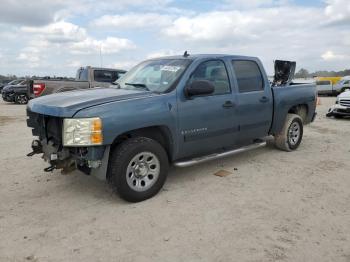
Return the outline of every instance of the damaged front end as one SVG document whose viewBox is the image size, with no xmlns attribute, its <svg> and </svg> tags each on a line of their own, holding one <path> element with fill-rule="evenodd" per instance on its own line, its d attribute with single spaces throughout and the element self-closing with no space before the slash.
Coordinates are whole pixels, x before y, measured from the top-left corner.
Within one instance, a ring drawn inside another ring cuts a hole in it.
<svg viewBox="0 0 350 262">
<path fill-rule="evenodd" d="M 32 135 L 39 138 L 32 141 L 32 152 L 26 156 L 32 156 L 36 154 L 42 154 L 42 158 L 49 163 L 49 167 L 44 169 L 45 172 L 50 172 L 56 169 L 61 169 L 63 173 L 68 173 L 76 169 L 78 169 L 88 175 L 94 175 L 101 179 L 105 179 L 107 170 L 109 151 L 109 146 L 97 145 L 99 146 L 64 146 L 63 136 L 64 118 L 44 115 L 32 112 L 28 108 L 27 113 L 28 118 L 27 123 L 28 127 L 32 128 Z"/>
</svg>

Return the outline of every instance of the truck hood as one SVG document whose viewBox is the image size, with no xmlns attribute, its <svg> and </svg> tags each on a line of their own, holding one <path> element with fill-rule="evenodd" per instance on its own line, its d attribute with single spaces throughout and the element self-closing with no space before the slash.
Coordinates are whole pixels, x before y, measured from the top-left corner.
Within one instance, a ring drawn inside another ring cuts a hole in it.
<svg viewBox="0 0 350 262">
<path fill-rule="evenodd" d="M 73 91 L 54 94 L 36 98 L 30 101 L 27 106 L 30 111 L 45 115 L 49 115 L 59 117 L 73 117 L 75 113 L 82 109 L 106 103 L 150 96 L 156 95 L 153 93 L 142 90 L 131 90 L 111 88 L 99 88 L 97 89 L 90 89 L 78 91 Z"/>
<path fill-rule="evenodd" d="M 350 91 L 346 91 L 344 92 L 337 96 L 339 97 L 337 98 L 350 99 Z"/>
</svg>

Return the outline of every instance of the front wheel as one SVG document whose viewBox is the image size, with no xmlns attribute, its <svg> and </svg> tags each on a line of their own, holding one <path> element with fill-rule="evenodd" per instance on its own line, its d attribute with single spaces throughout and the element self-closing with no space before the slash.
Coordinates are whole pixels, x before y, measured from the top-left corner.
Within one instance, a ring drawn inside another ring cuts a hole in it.
<svg viewBox="0 0 350 262">
<path fill-rule="evenodd" d="M 152 139 L 144 137 L 135 137 L 127 140 L 113 150 L 110 157 L 107 177 L 110 183 L 120 196 L 124 199 L 130 202 L 137 202 L 145 200 L 152 197 L 157 194 L 164 184 L 166 179 L 169 165 L 167 154 L 163 147 L 156 141 Z"/>
<path fill-rule="evenodd" d="M 16 95 L 15 98 L 15 103 L 20 104 L 27 104 L 29 99 L 28 100 L 28 96 L 24 94 L 18 94 L 20 95 Z"/>
<path fill-rule="evenodd" d="M 287 151 L 292 151 L 298 148 L 301 142 L 303 135 L 303 122 L 300 116 L 295 114 L 288 114 L 285 121 L 284 125 L 280 133 L 276 135 L 275 136 L 275 143 L 276 147 L 282 150 Z"/>
</svg>

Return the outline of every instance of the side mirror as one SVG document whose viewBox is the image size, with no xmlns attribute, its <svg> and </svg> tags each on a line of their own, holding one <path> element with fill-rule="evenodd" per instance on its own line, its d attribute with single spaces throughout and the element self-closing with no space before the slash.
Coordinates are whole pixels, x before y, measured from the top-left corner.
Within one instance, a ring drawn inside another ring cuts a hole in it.
<svg viewBox="0 0 350 262">
<path fill-rule="evenodd" d="M 210 81 L 204 80 L 194 80 L 193 82 L 185 87 L 185 95 L 188 97 L 204 95 L 208 95 L 213 93 L 215 89 L 215 87 Z"/>
</svg>

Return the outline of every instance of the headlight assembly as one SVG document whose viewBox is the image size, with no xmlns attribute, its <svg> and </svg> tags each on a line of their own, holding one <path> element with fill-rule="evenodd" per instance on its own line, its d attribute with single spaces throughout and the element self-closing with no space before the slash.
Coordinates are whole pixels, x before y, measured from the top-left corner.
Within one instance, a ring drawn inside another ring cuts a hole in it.
<svg viewBox="0 0 350 262">
<path fill-rule="evenodd" d="M 63 126 L 63 146 L 88 146 L 101 145 L 103 141 L 102 127 L 102 123 L 101 119 L 96 117 L 96 118 L 64 119 Z"/>
</svg>

